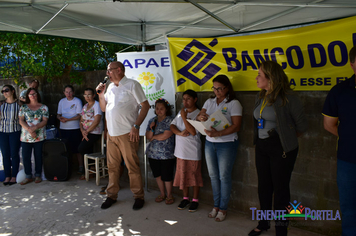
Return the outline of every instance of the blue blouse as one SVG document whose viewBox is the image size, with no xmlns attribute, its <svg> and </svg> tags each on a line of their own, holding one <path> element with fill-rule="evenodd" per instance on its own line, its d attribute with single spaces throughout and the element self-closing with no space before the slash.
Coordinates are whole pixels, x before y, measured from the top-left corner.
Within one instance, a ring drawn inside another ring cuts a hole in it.
<svg viewBox="0 0 356 236">
<path fill-rule="evenodd" d="M 146 153 L 147 157 L 150 158 L 158 160 L 163 160 L 174 159 L 175 136 L 173 135 L 167 139 L 162 141 L 156 140 L 151 141 L 147 146 Z M 156 120 L 156 125 L 154 133 L 154 135 L 160 134 L 167 130 L 170 130 L 170 125 L 173 119 L 173 117 L 168 117 L 168 115 L 165 119 L 160 122 L 157 121 L 157 117 L 154 117 L 149 120 L 146 131 L 150 131 L 151 132 L 149 127 L 151 123 L 155 120 Z"/>
</svg>

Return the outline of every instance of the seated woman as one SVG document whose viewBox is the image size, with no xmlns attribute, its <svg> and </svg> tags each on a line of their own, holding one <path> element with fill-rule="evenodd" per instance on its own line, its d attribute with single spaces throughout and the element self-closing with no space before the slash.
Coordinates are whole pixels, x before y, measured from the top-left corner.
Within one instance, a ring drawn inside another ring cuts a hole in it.
<svg viewBox="0 0 356 236">
<path fill-rule="evenodd" d="M 82 134 L 82 140 L 79 145 L 78 150 L 81 155 L 81 159 L 78 160 L 79 166 L 83 166 L 84 159 L 84 155 L 93 152 L 93 147 L 95 143 L 100 139 L 103 129 L 103 125 L 102 112 L 98 101 L 94 100 L 95 96 L 94 90 L 90 88 L 86 88 L 84 91 L 84 97 L 87 102 L 83 107 L 81 114 L 80 125 L 80 130 Z M 83 172 L 80 179 L 85 179 Z"/>
<path fill-rule="evenodd" d="M 32 176 L 32 169 L 31 158 L 32 150 L 34 150 L 35 164 L 35 183 L 40 183 L 42 180 L 41 176 L 42 172 L 42 149 L 43 143 L 46 138 L 46 132 L 45 127 L 47 123 L 49 115 L 48 108 L 46 105 L 41 104 L 41 98 L 36 88 L 29 88 L 26 94 L 26 103 L 20 108 L 19 115 L 20 124 L 22 127 L 21 136 L 20 140 L 21 140 L 22 153 L 23 161 L 26 177 L 20 184 L 24 185 L 33 181 Z"/>
</svg>

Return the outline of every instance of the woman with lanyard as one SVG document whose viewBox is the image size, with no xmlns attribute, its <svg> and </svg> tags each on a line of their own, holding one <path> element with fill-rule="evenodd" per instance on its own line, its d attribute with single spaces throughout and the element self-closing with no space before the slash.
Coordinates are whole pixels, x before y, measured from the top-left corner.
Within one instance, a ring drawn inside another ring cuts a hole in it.
<svg viewBox="0 0 356 236">
<path fill-rule="evenodd" d="M 272 199 L 275 210 L 285 210 L 285 207 L 289 205 L 290 197 L 290 190 L 289 186 L 292 173 L 298 152 L 298 141 L 297 137 L 307 129 L 307 121 L 304 115 L 302 102 L 293 93 L 287 77 L 282 68 L 278 63 L 271 61 L 266 61 L 261 64 L 257 78 L 257 86 L 262 90 L 257 94 L 253 116 L 254 114 L 254 130 L 255 156 L 255 160 L 258 178 L 258 192 L 261 210 L 272 210 Z M 288 220 L 276 220 L 275 228 L 277 236 L 287 235 Z M 270 229 L 270 222 L 266 220 L 261 220 L 256 228 L 249 233 L 249 236 L 253 236 L 260 235 L 262 231 Z"/>
<path fill-rule="evenodd" d="M 219 110 L 222 112 L 231 125 L 224 130 L 218 131 L 211 127 L 210 131 L 206 130 L 205 154 L 209 175 L 211 180 L 214 202 L 214 207 L 208 215 L 209 218 L 215 218 L 215 221 L 220 222 L 225 220 L 232 184 L 231 174 L 237 153 L 238 141 L 237 133 L 240 129 L 242 117 L 242 107 L 239 101 L 235 99 L 235 94 L 231 83 L 229 79 L 226 75 L 219 75 L 213 79 L 213 85 L 214 97 L 207 100 L 197 117 L 197 120 L 202 121 L 206 121 L 210 115 Z"/>
<path fill-rule="evenodd" d="M 18 114 L 20 109 L 19 102 L 17 98 L 15 88 L 11 85 L 4 85 L 1 91 L 5 98 L 5 100 L 0 102 L 0 146 L 3 159 L 3 163 L 5 175 L 4 185 L 11 185 L 16 184 L 16 178 L 19 168 L 20 157 L 19 156 L 19 151 L 21 143 L 20 141 L 21 127 L 19 123 L 19 119 Z"/>
</svg>

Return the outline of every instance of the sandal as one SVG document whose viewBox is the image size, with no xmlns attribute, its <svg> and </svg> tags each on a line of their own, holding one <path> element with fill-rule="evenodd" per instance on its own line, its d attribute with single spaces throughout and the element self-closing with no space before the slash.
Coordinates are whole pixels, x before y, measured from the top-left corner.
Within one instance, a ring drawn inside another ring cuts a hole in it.
<svg viewBox="0 0 356 236">
<path fill-rule="evenodd" d="M 223 212 L 219 211 L 216 217 L 215 218 L 216 223 L 217 222 L 221 222 L 225 220 L 226 216 L 226 212 L 224 215 Z"/>
<path fill-rule="evenodd" d="M 174 197 L 173 196 L 170 198 L 167 197 L 165 203 L 168 205 L 170 205 L 174 203 L 175 201 Z"/>
<path fill-rule="evenodd" d="M 166 198 L 166 196 L 162 196 L 160 194 L 157 198 L 156 196 L 155 202 L 159 203 L 165 200 Z"/>
<path fill-rule="evenodd" d="M 42 182 L 42 178 L 40 177 L 36 177 L 35 179 L 35 183 L 39 183 Z"/>
<path fill-rule="evenodd" d="M 208 215 L 209 218 L 215 218 L 217 216 L 218 212 L 214 207 L 213 209 Z"/>
<path fill-rule="evenodd" d="M 24 178 L 26 179 L 24 180 L 19 184 L 23 185 L 27 184 L 33 181 L 33 179 Z"/>
</svg>

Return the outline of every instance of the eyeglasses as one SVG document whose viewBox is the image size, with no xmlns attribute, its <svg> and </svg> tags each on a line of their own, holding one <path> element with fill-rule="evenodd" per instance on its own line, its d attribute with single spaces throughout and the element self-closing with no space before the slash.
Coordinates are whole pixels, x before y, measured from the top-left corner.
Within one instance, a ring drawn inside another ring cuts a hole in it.
<svg viewBox="0 0 356 236">
<path fill-rule="evenodd" d="M 214 91 L 218 91 L 218 92 L 223 90 L 227 87 L 222 87 L 224 88 L 220 87 L 216 88 L 213 86 L 211 89 Z"/>
<path fill-rule="evenodd" d="M 112 70 L 118 69 L 116 68 L 120 68 L 118 67 L 114 68 L 111 68 L 106 71 L 110 73 L 112 72 Z"/>
<path fill-rule="evenodd" d="M 5 89 L 1 91 L 2 94 L 6 92 L 9 92 L 11 90 L 8 88 Z"/>
<path fill-rule="evenodd" d="M 117 68 L 111 68 L 106 71 L 109 73 L 113 72 L 111 71 L 118 68 L 120 67 L 115 67 Z"/>
<path fill-rule="evenodd" d="M 86 98 L 90 97 L 94 96 L 91 94 L 87 94 L 89 95 L 84 94 L 83 97 L 88 97 Z"/>
<path fill-rule="evenodd" d="M 30 97 L 30 96 L 33 97 L 37 95 L 37 93 L 35 93 L 27 95 Z"/>
</svg>

